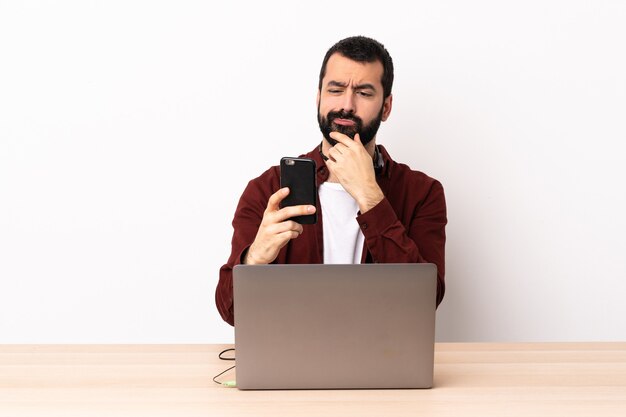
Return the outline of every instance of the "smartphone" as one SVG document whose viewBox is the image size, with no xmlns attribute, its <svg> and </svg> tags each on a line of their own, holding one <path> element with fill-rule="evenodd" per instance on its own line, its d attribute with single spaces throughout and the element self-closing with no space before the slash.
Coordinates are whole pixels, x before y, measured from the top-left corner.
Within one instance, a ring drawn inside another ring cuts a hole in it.
<svg viewBox="0 0 626 417">
<path fill-rule="evenodd" d="M 281 201 L 280 208 L 284 207 L 298 205 L 312 205 L 317 207 L 316 167 L 315 161 L 309 158 L 304 158 L 282 157 L 280 163 L 280 182 L 281 188 L 289 186 L 290 192 L 286 198 Z M 317 220 L 317 211 L 313 214 L 294 217 L 290 219 L 301 224 L 315 224 Z"/>
</svg>

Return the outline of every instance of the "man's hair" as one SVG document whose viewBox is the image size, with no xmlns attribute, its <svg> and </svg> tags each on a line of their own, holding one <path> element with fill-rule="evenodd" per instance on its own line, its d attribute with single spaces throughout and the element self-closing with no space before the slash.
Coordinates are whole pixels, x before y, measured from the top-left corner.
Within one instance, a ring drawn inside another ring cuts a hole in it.
<svg viewBox="0 0 626 417">
<path fill-rule="evenodd" d="M 354 61 L 362 63 L 369 63 L 379 61 L 383 66 L 383 74 L 381 80 L 385 99 L 391 94 L 394 76 L 394 71 L 392 59 L 388 52 L 382 44 L 375 40 L 364 36 L 354 36 L 339 41 L 328 50 L 324 58 L 320 72 L 318 89 L 321 91 L 323 78 L 325 77 L 327 63 L 329 59 L 333 54 L 338 53 L 343 56 Z"/>
</svg>

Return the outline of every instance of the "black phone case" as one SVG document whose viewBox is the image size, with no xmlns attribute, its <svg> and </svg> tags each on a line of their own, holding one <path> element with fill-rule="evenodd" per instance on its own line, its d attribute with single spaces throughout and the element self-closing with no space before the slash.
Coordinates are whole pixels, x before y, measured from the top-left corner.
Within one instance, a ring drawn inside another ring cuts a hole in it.
<svg viewBox="0 0 626 417">
<path fill-rule="evenodd" d="M 281 188 L 285 187 L 289 187 L 290 191 L 289 195 L 281 201 L 280 207 L 299 205 L 312 205 L 317 207 L 316 167 L 315 161 L 308 158 L 298 158 L 282 157 L 280 163 L 280 178 Z M 315 224 L 317 221 L 317 212 L 310 215 L 292 217 L 291 220 L 295 221 L 301 224 Z"/>
</svg>

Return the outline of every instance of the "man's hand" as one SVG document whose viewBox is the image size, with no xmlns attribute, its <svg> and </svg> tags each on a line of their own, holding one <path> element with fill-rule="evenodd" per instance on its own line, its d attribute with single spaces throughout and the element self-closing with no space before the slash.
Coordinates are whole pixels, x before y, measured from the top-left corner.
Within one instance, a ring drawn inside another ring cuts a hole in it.
<svg viewBox="0 0 626 417">
<path fill-rule="evenodd" d="M 244 261 L 245 264 L 268 264 L 275 260 L 281 248 L 285 246 L 289 240 L 296 238 L 302 233 L 303 229 L 302 225 L 289 219 L 296 216 L 313 214 L 315 211 L 315 206 L 307 205 L 302 205 L 285 207 L 281 209 L 279 206 L 280 202 L 289 194 L 289 188 L 281 188 L 269 198 L 267 207 L 264 213 L 262 221 L 254 241 L 246 253 Z"/>
<path fill-rule="evenodd" d="M 339 142 L 328 151 L 329 160 L 325 161 L 331 173 L 335 175 L 344 188 L 357 202 L 361 213 L 365 213 L 383 200 L 384 196 L 376 181 L 372 158 L 360 141 L 360 137 L 357 133 L 352 141 L 347 135 L 336 132 L 331 132 L 330 136 Z"/>
</svg>

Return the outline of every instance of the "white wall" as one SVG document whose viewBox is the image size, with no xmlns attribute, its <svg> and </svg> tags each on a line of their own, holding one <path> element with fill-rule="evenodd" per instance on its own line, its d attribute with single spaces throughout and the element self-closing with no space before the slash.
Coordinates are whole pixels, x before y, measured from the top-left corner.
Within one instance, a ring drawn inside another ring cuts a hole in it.
<svg viewBox="0 0 626 417">
<path fill-rule="evenodd" d="M 263 2 L 146 1 L 66 2 L 1 1 L 0 6 L 0 343 L 143 342 L 232 342 L 232 328 L 221 322 L 213 302 L 219 267 L 228 257 L 233 209 L 246 182 L 283 157 L 308 151 L 321 140 L 314 116 L 318 68 L 326 49 L 345 36 L 361 33 L 378 39 L 388 47 L 396 64 L 393 113 L 377 138 L 398 159 L 443 181 L 449 208 L 446 297 L 438 314 L 438 340 L 452 341 L 626 340 L 626 290 L 626 195 L 624 191 L 626 120 L 626 4 L 618 1 L 487 1 L 377 2 L 373 1 Z"/>
</svg>

